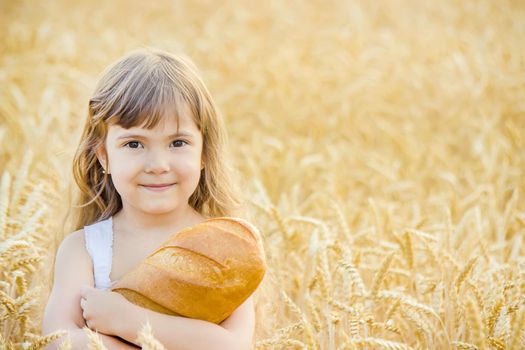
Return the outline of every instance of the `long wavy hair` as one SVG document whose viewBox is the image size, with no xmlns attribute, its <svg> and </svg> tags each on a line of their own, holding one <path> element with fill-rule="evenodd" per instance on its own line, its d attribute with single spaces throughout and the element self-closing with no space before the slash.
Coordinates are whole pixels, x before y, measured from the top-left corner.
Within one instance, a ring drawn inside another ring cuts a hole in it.
<svg viewBox="0 0 525 350">
<path fill-rule="evenodd" d="M 117 124 L 126 129 L 137 126 L 153 129 L 169 112 L 181 115 L 183 102 L 191 109 L 193 119 L 203 136 L 202 156 L 204 164 L 198 185 L 188 202 L 196 211 L 207 217 L 240 215 L 242 209 L 239 192 L 233 182 L 233 170 L 226 155 L 227 135 L 222 117 L 217 108 L 196 67 L 189 58 L 153 48 L 145 47 L 130 52 L 106 68 L 89 101 L 88 114 L 78 148 L 75 153 L 72 166 L 73 176 L 79 191 L 71 211 L 73 215 L 73 228 L 77 230 L 95 222 L 106 219 L 118 212 L 122 207 L 122 201 L 112 182 L 111 176 L 105 173 L 96 155 L 97 148 L 104 145 L 109 125 Z"/>
</svg>

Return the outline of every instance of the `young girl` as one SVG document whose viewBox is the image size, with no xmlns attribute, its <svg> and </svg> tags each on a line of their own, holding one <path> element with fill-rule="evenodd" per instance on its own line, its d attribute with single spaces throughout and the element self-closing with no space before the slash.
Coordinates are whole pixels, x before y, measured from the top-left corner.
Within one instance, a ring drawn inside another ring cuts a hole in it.
<svg viewBox="0 0 525 350">
<path fill-rule="evenodd" d="M 146 321 L 151 324 L 154 336 L 168 349 L 179 350 L 217 349 L 242 350 L 252 349 L 255 319 L 252 295 L 219 325 L 205 321 L 157 313 L 134 305 L 118 293 L 107 289 L 158 247 L 175 232 L 215 216 L 238 216 L 239 202 L 232 188 L 224 154 L 226 135 L 221 117 L 195 66 L 188 59 L 155 49 L 141 49 L 132 52 L 116 62 L 105 71 L 89 103 L 89 111 L 79 147 L 73 160 L 73 173 L 80 190 L 79 209 L 76 220 L 76 231 L 66 237 L 60 245 L 56 256 L 54 284 L 45 312 L 43 323 L 43 334 L 60 329 L 68 329 L 74 349 L 85 349 L 88 339 L 81 327 L 85 326 L 98 331 L 108 350 L 138 348 L 137 333 Z M 47 347 L 55 349 L 58 343 Z"/>
</svg>

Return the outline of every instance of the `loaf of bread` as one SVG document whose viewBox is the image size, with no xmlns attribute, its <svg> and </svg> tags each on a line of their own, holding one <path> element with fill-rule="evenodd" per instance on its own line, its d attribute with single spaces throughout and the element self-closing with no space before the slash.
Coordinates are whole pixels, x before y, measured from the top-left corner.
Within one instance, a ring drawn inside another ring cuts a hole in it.
<svg viewBox="0 0 525 350">
<path fill-rule="evenodd" d="M 200 319 L 219 324 L 224 320 L 254 292 L 264 277 L 267 266 L 260 232 L 251 224 L 244 219 L 229 217 L 219 217 L 210 219 L 177 232 L 121 279 L 110 289 L 121 294 L 132 303 L 162 313 Z"/>
</svg>

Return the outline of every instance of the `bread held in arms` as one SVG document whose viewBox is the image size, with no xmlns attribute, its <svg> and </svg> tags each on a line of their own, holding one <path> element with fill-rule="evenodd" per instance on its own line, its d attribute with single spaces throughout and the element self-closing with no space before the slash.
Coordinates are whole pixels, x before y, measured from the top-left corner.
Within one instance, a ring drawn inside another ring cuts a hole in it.
<svg viewBox="0 0 525 350">
<path fill-rule="evenodd" d="M 257 228 L 245 220 L 232 217 L 220 217 L 210 219 L 182 230 L 174 234 L 156 250 L 118 281 L 110 290 L 120 293 L 128 300 L 136 305 L 162 313 L 200 319 L 219 324 L 224 320 L 254 292 L 262 280 L 267 269 L 262 239 Z"/>
</svg>

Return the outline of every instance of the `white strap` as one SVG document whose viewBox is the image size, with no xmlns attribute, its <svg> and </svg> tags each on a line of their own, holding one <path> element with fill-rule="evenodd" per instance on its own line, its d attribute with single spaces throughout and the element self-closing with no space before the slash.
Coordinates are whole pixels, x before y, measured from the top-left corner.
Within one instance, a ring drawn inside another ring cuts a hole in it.
<svg viewBox="0 0 525 350">
<path fill-rule="evenodd" d="M 86 246 L 88 252 L 92 259 L 95 283 L 95 288 L 100 289 L 109 289 L 111 286 L 110 275 L 112 263 L 113 230 L 112 223 L 112 217 L 109 218 L 84 227 Z"/>
</svg>

